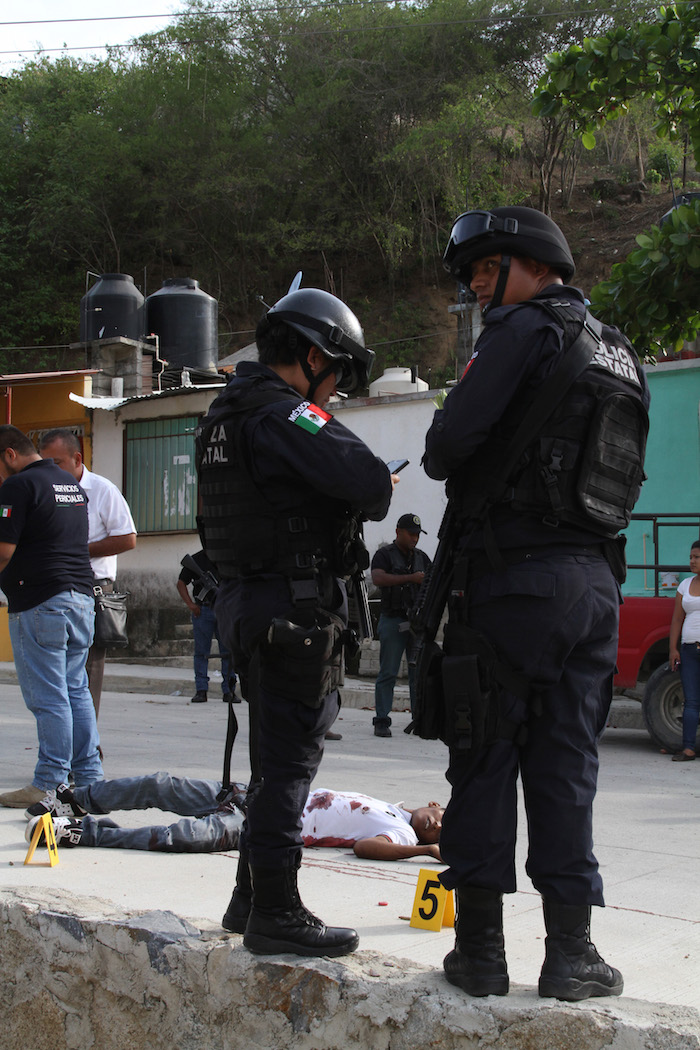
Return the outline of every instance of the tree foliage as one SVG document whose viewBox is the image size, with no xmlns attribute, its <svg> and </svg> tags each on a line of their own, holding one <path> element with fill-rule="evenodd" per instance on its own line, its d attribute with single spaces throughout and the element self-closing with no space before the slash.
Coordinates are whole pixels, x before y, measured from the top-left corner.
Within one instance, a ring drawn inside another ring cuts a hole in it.
<svg viewBox="0 0 700 1050">
<path fill-rule="evenodd" d="M 518 202 L 529 196 L 532 182 L 520 179 L 513 158 L 527 155 L 534 168 L 551 163 L 544 120 L 532 116 L 528 103 L 546 51 L 611 23 L 577 5 L 563 17 L 555 0 L 507 0 L 496 9 L 484 0 L 420 0 L 416 3 L 377 4 L 340 0 L 318 5 L 241 3 L 224 11 L 207 0 L 192 0 L 184 16 L 162 31 L 138 38 L 128 54 L 114 52 L 103 62 L 38 59 L 0 82 L 0 289 L 5 307 L 0 313 L 0 346 L 67 344 L 77 339 L 78 305 L 89 273 L 128 272 L 149 294 L 168 276 L 193 276 L 220 301 L 223 351 L 243 345 L 259 314 L 259 295 L 273 302 L 301 267 L 306 280 L 346 297 L 364 318 L 379 298 L 378 287 L 391 289 L 388 310 L 376 310 L 372 336 L 393 340 L 426 334 L 431 325 L 402 304 L 402 288 L 414 273 L 434 285 L 441 275 L 440 258 L 452 219 L 463 208 Z M 629 0 L 619 19 L 645 8 Z M 424 344 L 416 342 L 409 353 L 418 360 Z"/>
<path fill-rule="evenodd" d="M 608 122 L 628 113 L 633 100 L 648 99 L 656 114 L 654 130 L 661 139 L 674 140 L 687 131 L 696 160 L 700 157 L 700 109 L 695 104 L 700 85 L 700 52 L 696 46 L 700 29 L 700 10 L 693 3 L 662 8 L 655 20 L 626 28 L 620 26 L 599 37 L 589 39 L 547 58 L 547 71 L 535 93 L 534 112 L 549 120 L 566 114 L 587 148 L 595 147 L 595 136 Z M 613 267 L 611 278 L 592 291 L 592 300 L 600 315 L 622 327 L 640 351 L 658 352 L 696 337 L 700 331 L 700 208 L 694 203 L 674 211 L 667 222 L 637 237 L 638 248 L 624 262 Z"/>
</svg>

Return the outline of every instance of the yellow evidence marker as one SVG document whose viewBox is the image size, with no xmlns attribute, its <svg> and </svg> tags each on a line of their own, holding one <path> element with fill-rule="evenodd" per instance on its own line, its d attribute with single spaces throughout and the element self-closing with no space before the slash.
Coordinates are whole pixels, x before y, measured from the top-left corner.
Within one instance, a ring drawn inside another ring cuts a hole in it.
<svg viewBox="0 0 700 1050">
<path fill-rule="evenodd" d="M 59 863 L 58 849 L 51 817 L 50 813 L 44 813 L 38 820 L 33 832 L 31 842 L 24 861 L 24 865 L 28 865 L 31 861 L 42 834 L 49 854 L 49 866 L 52 867 Z"/>
<path fill-rule="evenodd" d="M 438 931 L 444 927 L 454 927 L 455 915 L 453 890 L 447 890 L 439 880 L 434 870 L 421 868 L 418 875 L 417 886 L 410 923 L 410 926 L 434 931 Z"/>
</svg>

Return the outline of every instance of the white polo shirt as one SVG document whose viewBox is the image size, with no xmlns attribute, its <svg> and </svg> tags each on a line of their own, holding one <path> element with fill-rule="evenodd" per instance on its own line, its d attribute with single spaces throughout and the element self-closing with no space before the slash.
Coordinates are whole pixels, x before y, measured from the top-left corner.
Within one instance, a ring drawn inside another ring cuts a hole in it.
<svg viewBox="0 0 700 1050">
<path fill-rule="evenodd" d="M 79 483 L 88 496 L 88 542 L 94 542 L 113 536 L 122 536 L 137 532 L 128 504 L 116 485 L 106 478 L 90 471 L 84 466 Z M 90 558 L 95 578 L 116 580 L 117 570 L 117 555 Z"/>
</svg>

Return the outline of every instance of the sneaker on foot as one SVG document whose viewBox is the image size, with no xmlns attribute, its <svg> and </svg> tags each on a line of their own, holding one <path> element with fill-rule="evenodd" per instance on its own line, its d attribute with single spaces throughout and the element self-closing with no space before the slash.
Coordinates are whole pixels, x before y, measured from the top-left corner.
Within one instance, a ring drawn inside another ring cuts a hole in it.
<svg viewBox="0 0 700 1050">
<path fill-rule="evenodd" d="M 46 789 L 37 788 L 30 784 L 20 789 L 2 794 L 0 796 L 0 805 L 10 808 L 24 809 L 26 807 L 42 800 L 46 793 Z"/>
<path fill-rule="evenodd" d="M 203 690 L 198 690 L 192 698 L 190 703 L 200 703 L 207 702 L 208 699 L 207 692 Z"/>
<path fill-rule="evenodd" d="M 56 842 L 59 847 L 74 847 L 80 845 L 83 831 L 82 821 L 68 818 L 69 817 L 54 817 L 52 821 Z M 30 820 L 25 831 L 25 839 L 30 844 L 36 825 L 42 817 L 38 816 Z M 38 842 L 39 846 L 45 846 L 45 835 L 43 830 Z"/>
<path fill-rule="evenodd" d="M 28 821 L 33 817 L 48 813 L 53 817 L 83 818 L 88 812 L 78 804 L 70 788 L 65 784 L 61 784 L 56 789 L 48 791 L 42 800 L 28 807 L 25 812 L 25 816 Z"/>
</svg>

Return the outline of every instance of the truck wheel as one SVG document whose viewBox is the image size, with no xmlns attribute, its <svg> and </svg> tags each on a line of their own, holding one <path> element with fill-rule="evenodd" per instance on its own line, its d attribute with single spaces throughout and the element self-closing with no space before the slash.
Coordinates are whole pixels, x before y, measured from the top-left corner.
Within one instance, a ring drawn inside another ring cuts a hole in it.
<svg viewBox="0 0 700 1050">
<path fill-rule="evenodd" d="M 650 676 L 647 682 L 642 703 L 643 716 L 648 732 L 655 744 L 672 753 L 680 751 L 682 747 L 682 718 L 684 698 L 679 671 L 672 671 L 667 663 L 657 668 Z"/>
</svg>

